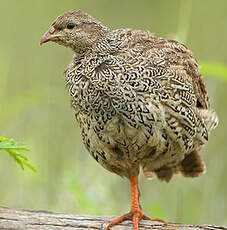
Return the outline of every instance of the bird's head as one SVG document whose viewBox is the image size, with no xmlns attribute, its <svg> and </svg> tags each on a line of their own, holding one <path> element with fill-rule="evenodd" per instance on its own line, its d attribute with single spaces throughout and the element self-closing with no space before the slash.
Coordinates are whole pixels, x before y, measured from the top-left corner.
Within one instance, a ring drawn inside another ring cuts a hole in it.
<svg viewBox="0 0 227 230">
<path fill-rule="evenodd" d="M 64 46 L 72 48 L 76 52 L 80 53 L 90 48 L 100 39 L 108 33 L 108 29 L 104 26 L 98 21 L 87 14 L 81 11 L 73 11 L 66 13 L 59 16 L 57 18 L 52 24 L 47 32 L 43 36 L 40 41 L 41 45 L 49 41 L 52 41 Z"/>
</svg>

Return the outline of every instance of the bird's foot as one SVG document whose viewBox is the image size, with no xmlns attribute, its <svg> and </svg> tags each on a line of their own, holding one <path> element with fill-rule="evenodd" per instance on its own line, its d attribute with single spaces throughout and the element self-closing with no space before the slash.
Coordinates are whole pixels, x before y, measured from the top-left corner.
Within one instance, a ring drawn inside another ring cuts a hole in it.
<svg viewBox="0 0 227 230">
<path fill-rule="evenodd" d="M 147 217 L 141 209 L 135 209 L 137 210 L 133 210 L 126 214 L 113 220 L 107 227 L 105 230 L 109 230 L 112 227 L 132 217 L 133 222 L 134 230 L 139 230 L 138 224 L 139 226 L 139 221 L 142 219 L 147 220 L 160 222 L 166 225 L 168 223 L 160 219 Z"/>
<path fill-rule="evenodd" d="M 163 223 L 164 224 L 168 224 L 164 221 L 159 219 L 151 218 L 147 217 L 142 210 L 140 205 L 139 202 L 139 198 L 138 179 L 138 175 L 129 178 L 130 182 L 131 192 L 131 211 L 128 213 L 122 216 L 117 218 L 110 223 L 105 230 L 109 230 L 112 227 L 118 224 L 127 219 L 132 218 L 133 222 L 134 230 L 139 230 L 139 221 L 143 219 L 145 220 L 156 221 Z"/>
</svg>

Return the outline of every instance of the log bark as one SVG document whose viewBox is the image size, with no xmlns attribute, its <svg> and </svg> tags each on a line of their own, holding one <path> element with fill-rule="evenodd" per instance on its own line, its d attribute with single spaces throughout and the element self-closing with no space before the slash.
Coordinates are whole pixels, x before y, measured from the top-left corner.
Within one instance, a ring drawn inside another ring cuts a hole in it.
<svg viewBox="0 0 227 230">
<path fill-rule="evenodd" d="M 80 215 L 64 214 L 56 213 L 45 211 L 36 211 L 18 210 L 0 207 L 0 230 L 87 230 L 105 230 L 105 228 L 108 224 L 114 217 L 104 217 L 96 216 Z M 140 221 L 140 230 L 147 230 L 149 229 L 158 230 L 215 230 L 219 229 L 220 230 L 227 229 L 227 227 L 221 226 L 204 225 L 200 226 L 185 225 L 183 224 L 170 223 L 165 226 L 163 224 L 156 222 L 144 221 Z M 132 222 L 129 220 L 122 223 L 112 228 L 114 230 L 133 230 Z"/>
</svg>

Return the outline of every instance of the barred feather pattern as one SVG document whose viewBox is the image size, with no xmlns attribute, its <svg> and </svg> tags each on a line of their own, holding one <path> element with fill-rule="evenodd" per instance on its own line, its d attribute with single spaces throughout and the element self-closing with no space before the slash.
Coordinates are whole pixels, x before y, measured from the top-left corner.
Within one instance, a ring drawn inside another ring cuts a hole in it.
<svg viewBox="0 0 227 230">
<path fill-rule="evenodd" d="M 215 112 L 210 109 L 209 100 L 204 82 L 199 70 L 198 65 L 191 52 L 182 43 L 157 37 L 149 32 L 127 29 L 120 29 L 113 31 L 109 31 L 104 37 L 100 38 L 92 48 L 80 54 L 75 54 L 72 62 L 65 71 L 65 79 L 71 99 L 71 105 L 75 112 L 75 116 L 82 129 L 83 140 L 86 147 L 95 160 L 108 170 L 121 176 L 128 177 L 137 175 L 141 167 L 146 177 L 152 177 L 156 174 L 159 179 L 169 181 L 175 173 L 181 172 L 186 176 L 197 176 L 204 172 L 205 168 L 199 153 L 202 147 L 207 141 L 211 130 L 215 128 L 218 122 Z"/>
</svg>

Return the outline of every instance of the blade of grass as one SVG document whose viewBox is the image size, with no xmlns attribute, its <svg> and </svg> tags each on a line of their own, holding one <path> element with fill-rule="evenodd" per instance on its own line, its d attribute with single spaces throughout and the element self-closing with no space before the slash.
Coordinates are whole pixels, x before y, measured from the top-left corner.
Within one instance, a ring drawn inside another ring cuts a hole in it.
<svg viewBox="0 0 227 230">
<path fill-rule="evenodd" d="M 212 62 L 208 62 L 202 61 L 201 63 L 200 61 L 201 70 L 201 74 L 207 77 L 214 77 L 222 80 L 227 81 L 227 66 L 223 64 L 219 63 Z"/>
<path fill-rule="evenodd" d="M 181 0 L 180 3 L 179 14 L 178 19 L 178 23 L 176 35 L 177 36 L 176 39 L 181 42 L 184 43 L 188 42 L 187 41 L 189 31 L 191 15 L 192 7 L 192 0 Z"/>
</svg>

